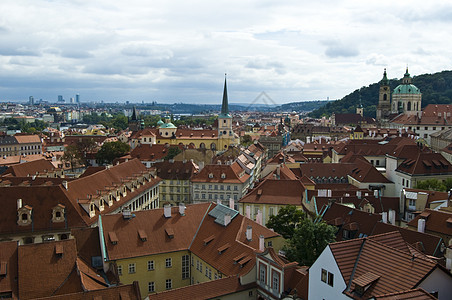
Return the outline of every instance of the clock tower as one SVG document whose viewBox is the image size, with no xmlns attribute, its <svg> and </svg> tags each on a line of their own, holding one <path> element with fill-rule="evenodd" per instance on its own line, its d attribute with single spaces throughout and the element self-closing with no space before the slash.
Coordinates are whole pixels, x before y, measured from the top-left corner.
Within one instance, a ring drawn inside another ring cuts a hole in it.
<svg viewBox="0 0 452 300">
<path fill-rule="evenodd" d="M 384 69 L 383 77 L 381 81 L 380 82 L 379 94 L 379 98 L 376 115 L 377 120 L 379 123 L 383 123 L 388 120 L 388 118 L 391 112 L 391 101 L 390 103 L 391 94 L 390 90 L 389 81 L 387 77 L 386 69 Z"/>
</svg>

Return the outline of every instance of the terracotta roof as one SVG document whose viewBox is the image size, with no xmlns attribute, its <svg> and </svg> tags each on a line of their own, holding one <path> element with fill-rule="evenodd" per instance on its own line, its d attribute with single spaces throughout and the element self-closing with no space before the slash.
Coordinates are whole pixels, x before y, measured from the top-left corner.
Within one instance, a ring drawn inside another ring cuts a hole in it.
<svg viewBox="0 0 452 300">
<path fill-rule="evenodd" d="M 134 212 L 135 217 L 131 219 L 124 219 L 121 214 L 110 215 L 106 215 L 102 217 L 103 230 L 107 253 L 110 260 L 115 260 L 124 258 L 155 254 L 188 249 L 203 217 L 207 213 L 210 208 L 211 203 L 205 203 L 194 205 L 187 205 L 184 217 L 178 211 L 178 207 L 171 207 L 172 213 L 171 218 L 164 218 L 163 209 L 158 209 Z M 139 239 L 138 230 L 143 230 L 149 238 L 144 242 Z M 117 244 L 113 245 L 108 235 L 110 232 L 114 232 L 118 240 Z M 173 238 L 168 237 L 166 233 L 166 228 L 172 228 L 175 234 Z"/>
<path fill-rule="evenodd" d="M 417 115 L 412 115 L 402 114 L 397 117 L 390 122 L 395 123 L 407 125 L 433 125 L 435 126 L 448 125 L 452 123 L 452 105 L 448 104 L 429 104 L 423 109 L 420 117 Z"/>
<path fill-rule="evenodd" d="M 422 288 L 418 288 L 416 289 L 411 289 L 409 290 L 392 293 L 384 294 L 375 296 L 374 295 L 375 299 L 388 300 L 431 300 L 438 299 L 423 289 Z"/>
<path fill-rule="evenodd" d="M 296 180 L 298 179 L 294 172 L 284 164 L 279 165 L 281 166 L 277 166 L 277 168 L 272 172 L 267 175 L 266 178 L 271 179 L 276 177 L 279 179 L 283 179 Z M 279 172 L 279 176 L 278 174 Z"/>
<path fill-rule="evenodd" d="M 315 181 L 318 178 L 337 178 L 341 179 L 342 178 L 347 179 L 349 174 L 351 174 L 352 170 L 356 167 L 355 164 L 341 163 L 327 163 L 329 164 L 323 163 L 305 163 L 300 165 L 301 174 Z"/>
<path fill-rule="evenodd" d="M 422 233 L 417 231 L 381 222 L 377 222 L 373 228 L 372 235 L 377 235 L 379 234 L 391 232 L 396 230 L 400 232 L 404 241 L 411 245 L 415 245 L 420 243 L 421 249 L 420 250 L 427 255 L 439 257 L 443 257 L 443 253 L 441 251 L 441 245 L 444 244 L 442 238 L 431 234 L 426 233 Z"/>
<path fill-rule="evenodd" d="M 130 152 L 130 157 L 139 159 L 141 161 L 155 161 L 164 159 L 168 154 L 169 148 L 173 148 L 177 147 L 182 151 L 184 146 L 180 145 L 175 145 L 153 144 L 155 145 L 147 144 L 140 144 Z"/>
<path fill-rule="evenodd" d="M 256 288 L 256 282 L 244 285 L 240 285 L 240 279 L 236 276 L 231 276 L 226 278 L 210 281 L 176 289 L 148 295 L 149 300 L 184 299 L 202 300 L 207 299 L 216 299 L 216 298 Z"/>
<path fill-rule="evenodd" d="M 190 251 L 227 276 L 238 274 L 247 274 L 254 266 L 256 257 L 254 252 L 259 248 L 259 236 L 263 235 L 265 239 L 278 236 L 280 235 L 255 222 L 239 214 L 237 214 L 226 227 L 217 223 L 212 215 L 207 215 L 204 219 L 190 247 Z M 252 237 L 251 241 L 247 240 L 246 235 L 246 230 L 248 226 L 252 226 Z M 228 243 L 232 246 L 221 253 L 217 249 Z M 203 240 L 213 235 L 216 237 L 206 245 Z"/>
<path fill-rule="evenodd" d="M 133 284 L 123 285 L 106 288 L 93 291 L 85 291 L 77 293 L 73 293 L 39 298 L 36 299 L 45 300 L 43 299 L 54 300 L 64 300 L 68 299 L 75 300 L 84 300 L 88 299 L 99 300 L 142 300 L 140 292 L 136 282 Z"/>
<path fill-rule="evenodd" d="M 157 176 L 163 179 L 168 179 L 189 180 L 192 176 L 197 170 L 198 168 L 193 162 L 189 161 L 184 162 L 180 161 L 165 161 L 163 162 L 158 162 L 153 165 L 157 172 Z"/>
<path fill-rule="evenodd" d="M 343 236 L 343 232 L 345 225 L 352 223 L 356 223 L 357 225 L 356 230 L 350 229 L 352 234 L 351 238 L 357 238 L 363 236 L 370 236 L 375 224 L 381 220 L 381 215 L 377 214 L 373 214 L 362 211 L 355 209 L 336 203 L 332 203 L 330 207 L 325 212 L 322 217 L 327 223 L 333 222 L 336 218 L 340 217 L 343 221 L 342 226 L 339 226 L 339 229 L 336 235 L 337 240 L 342 240 Z"/>
<path fill-rule="evenodd" d="M 10 176 L 23 177 L 35 175 L 39 173 L 46 173 L 54 171 L 55 169 L 54 165 L 49 161 L 43 158 L 42 159 L 16 164 L 9 167 L 1 176 Z"/>
<path fill-rule="evenodd" d="M 245 173 L 245 169 L 244 171 L 239 164 L 236 162 L 230 165 L 207 165 L 198 173 L 193 176 L 191 180 L 193 182 L 203 182 L 210 183 L 208 182 L 223 183 L 244 183 L 249 179 L 250 175 Z M 222 174 L 224 175 L 222 179 Z"/>
<path fill-rule="evenodd" d="M 37 143 L 41 143 L 41 140 L 39 136 L 37 135 L 15 135 L 14 137 L 17 141 L 20 144 Z"/>
<path fill-rule="evenodd" d="M 67 240 L 51 243 L 34 244 L 21 246 L 18 250 L 19 268 L 19 295 L 21 299 L 31 299 L 48 296 L 60 293 L 62 289 L 69 292 L 80 292 L 83 290 L 79 280 L 74 274 L 76 270 L 75 264 L 77 255 L 75 244 L 75 240 Z M 63 255 L 59 256 L 55 253 L 55 245 L 63 245 Z"/>
<path fill-rule="evenodd" d="M 399 172 L 412 175 L 439 175 L 452 174 L 452 165 L 439 153 L 424 153 L 417 153 L 419 154 L 411 159 L 406 159 L 400 164 L 396 170 L 396 172 Z"/>
<path fill-rule="evenodd" d="M 5 241 L 0 243 L 0 267 L 1 271 L 0 280 L 0 294 L 5 293 L 11 292 L 14 300 L 18 298 L 18 286 L 17 282 L 18 270 L 18 253 L 17 251 L 18 247 L 18 243 L 15 241 Z"/>
<path fill-rule="evenodd" d="M 424 215 L 421 214 L 417 216 L 408 223 L 407 222 L 408 227 L 417 228 L 418 224 L 418 220 L 421 218 L 425 219 L 425 231 L 435 234 L 442 234 L 447 236 L 452 237 L 452 226 L 449 225 L 447 221 L 451 216 L 452 218 L 452 213 L 444 211 L 440 211 L 428 209 L 423 210 Z"/>
<path fill-rule="evenodd" d="M 241 203 L 251 203 L 270 204 L 289 205 L 293 205 L 300 206 L 302 203 L 303 195 L 305 188 L 302 183 L 298 180 L 280 179 L 265 179 L 261 183 L 239 201 Z"/>
<path fill-rule="evenodd" d="M 398 244 L 404 243 L 401 236 L 396 237 L 392 233 L 386 235 L 386 237 L 375 236 L 366 238 L 352 240 L 330 244 L 331 251 L 337 262 L 346 283 L 351 288 L 346 290 L 347 294 L 357 298 L 361 297 L 367 299 L 370 297 L 387 293 L 403 291 L 416 288 L 421 281 L 437 267 L 437 264 L 430 260 L 417 256 L 413 256 L 410 252 L 399 250 L 383 243 L 390 242 L 394 245 L 394 239 L 402 240 Z M 356 289 L 356 283 L 366 283 L 371 286 L 366 289 L 364 294 L 359 296 Z"/>
</svg>

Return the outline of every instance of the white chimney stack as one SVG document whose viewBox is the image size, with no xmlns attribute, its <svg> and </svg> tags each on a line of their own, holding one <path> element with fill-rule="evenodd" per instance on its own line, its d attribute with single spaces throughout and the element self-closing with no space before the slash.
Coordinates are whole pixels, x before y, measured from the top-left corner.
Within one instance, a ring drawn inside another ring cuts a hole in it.
<svg viewBox="0 0 452 300">
<path fill-rule="evenodd" d="M 419 219 L 418 220 L 418 229 L 417 227 L 418 232 L 424 233 L 425 231 L 425 219 L 421 218 Z"/>
<path fill-rule="evenodd" d="M 185 214 L 185 207 L 184 203 L 179 203 L 179 211 L 180 215 L 184 216 Z"/>
<path fill-rule="evenodd" d="M 230 209 L 234 209 L 234 204 L 235 204 L 233 199 L 231 197 L 229 200 L 229 207 Z"/>
<path fill-rule="evenodd" d="M 248 225 L 246 231 L 246 239 L 249 241 L 253 240 L 252 239 L 252 226 Z"/>
<path fill-rule="evenodd" d="M 168 203 L 167 205 L 164 205 L 164 217 L 166 218 L 170 218 L 171 216 L 171 207 Z"/>
<path fill-rule="evenodd" d="M 68 183 L 65 179 L 65 181 L 62 181 L 62 184 L 65 189 L 68 190 Z"/>
<path fill-rule="evenodd" d="M 261 235 L 259 237 L 259 251 L 263 252 L 265 249 L 265 244 L 264 237 L 265 236 Z"/>
<path fill-rule="evenodd" d="M 387 212 L 382 212 L 382 222 L 384 223 L 388 223 L 388 217 Z"/>
<path fill-rule="evenodd" d="M 246 206 L 246 217 L 250 219 L 251 217 L 251 210 L 250 206 Z"/>
<path fill-rule="evenodd" d="M 378 198 L 379 194 L 379 191 L 378 190 L 374 190 L 374 197 Z"/>
<path fill-rule="evenodd" d="M 389 212 L 389 214 L 388 215 L 390 224 L 395 225 L 395 211 L 390 209 Z"/>
<path fill-rule="evenodd" d="M 262 225 L 262 214 L 261 210 L 258 210 L 257 214 L 256 221 L 258 224 Z"/>
<path fill-rule="evenodd" d="M 22 208 L 22 199 L 18 198 L 20 199 L 17 199 L 17 209 L 20 210 L 18 209 Z"/>
<path fill-rule="evenodd" d="M 224 219 L 224 225 L 227 226 L 231 221 L 231 215 L 227 214 L 225 214 Z"/>
</svg>

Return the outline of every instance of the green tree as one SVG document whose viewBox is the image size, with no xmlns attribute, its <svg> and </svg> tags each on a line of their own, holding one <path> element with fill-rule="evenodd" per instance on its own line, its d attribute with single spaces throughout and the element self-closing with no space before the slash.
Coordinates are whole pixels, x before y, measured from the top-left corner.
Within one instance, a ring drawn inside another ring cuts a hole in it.
<svg viewBox="0 0 452 300">
<path fill-rule="evenodd" d="M 167 160 L 172 159 L 180 153 L 183 151 L 178 147 L 176 146 L 174 147 L 172 147 L 168 148 L 168 152 L 166 156 L 165 155 L 164 160 Z"/>
<path fill-rule="evenodd" d="M 247 134 L 241 137 L 240 138 L 240 143 L 244 146 L 246 147 L 252 144 L 253 142 L 252 137 L 249 135 Z"/>
<path fill-rule="evenodd" d="M 117 141 L 113 142 L 105 142 L 100 149 L 96 155 L 96 161 L 100 164 L 110 164 L 114 161 L 113 160 L 124 155 L 130 151 L 130 146 L 126 143 L 124 143 L 120 141 Z"/>
<path fill-rule="evenodd" d="M 267 227 L 272 229 L 276 232 L 282 235 L 285 239 L 289 239 L 293 237 L 296 228 L 306 217 L 304 212 L 295 208 L 297 207 L 292 205 L 288 205 L 283 207 L 279 210 L 277 215 L 271 215 L 266 225 Z"/>
<path fill-rule="evenodd" d="M 447 185 L 452 185 L 452 179 L 449 178 L 446 182 L 443 183 L 443 182 L 435 178 L 431 179 L 429 179 L 421 181 L 420 181 L 416 184 L 415 188 L 420 189 L 438 191 L 444 191 L 448 190 L 446 185 L 445 183 L 449 184 Z"/>
<path fill-rule="evenodd" d="M 70 164 L 72 172 L 74 170 L 74 166 L 81 163 L 82 159 L 82 157 L 79 150 L 76 146 L 72 145 L 66 147 L 64 153 L 61 158 L 61 159 L 63 162 L 67 162 Z"/>
<path fill-rule="evenodd" d="M 286 254 L 286 257 L 291 261 L 296 261 L 301 265 L 311 266 L 322 252 L 328 244 L 335 241 L 336 227 L 327 224 L 323 221 L 319 222 L 314 222 L 308 218 L 304 218 L 295 228 L 293 236 L 289 239 L 287 243 L 283 248 Z"/>
</svg>

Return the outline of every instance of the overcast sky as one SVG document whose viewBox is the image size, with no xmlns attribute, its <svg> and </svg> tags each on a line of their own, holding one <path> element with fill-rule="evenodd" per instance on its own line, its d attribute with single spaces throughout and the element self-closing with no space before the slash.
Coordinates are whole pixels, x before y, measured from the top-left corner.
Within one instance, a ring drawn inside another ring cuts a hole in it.
<svg viewBox="0 0 452 300">
<path fill-rule="evenodd" d="M 229 101 L 250 103 L 263 91 L 277 103 L 321 99 L 338 99 L 361 87 L 379 81 L 385 67 L 390 78 L 401 78 L 408 64 L 411 76 L 451 69 L 452 57 L 452 1 L 321 1 L 216 0 L 212 1 L 140 0 L 0 0 L 0 100 L 25 100 L 32 95 L 37 99 L 56 100 L 59 94 L 67 100 L 79 93 L 82 101 L 105 101 L 211 103 L 221 103 L 224 76 L 227 72 Z"/>
</svg>

